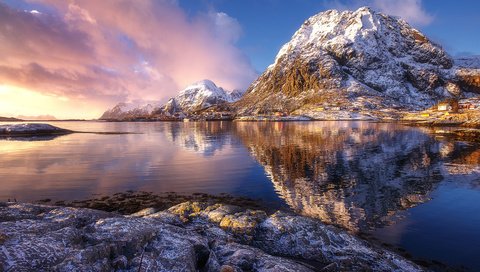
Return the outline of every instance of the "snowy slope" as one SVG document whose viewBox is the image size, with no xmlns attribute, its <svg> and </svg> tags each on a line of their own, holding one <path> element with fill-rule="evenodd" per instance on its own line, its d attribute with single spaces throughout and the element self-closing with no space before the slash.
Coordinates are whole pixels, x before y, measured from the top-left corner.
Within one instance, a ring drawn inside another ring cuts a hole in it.
<svg viewBox="0 0 480 272">
<path fill-rule="evenodd" d="M 455 59 L 455 63 L 454 76 L 457 80 L 460 87 L 470 92 L 476 97 L 480 92 L 480 56 L 466 56 L 468 57 L 463 57 Z M 469 95 L 464 95 L 467 97 Z"/>
<path fill-rule="evenodd" d="M 124 103 L 120 103 L 111 109 L 108 110 L 99 118 L 105 120 L 123 120 L 127 119 L 151 117 L 152 114 L 171 116 L 176 113 L 181 113 L 186 114 L 212 106 L 236 101 L 242 97 L 243 93 L 239 90 L 227 91 L 220 87 L 210 80 L 202 80 L 186 87 L 184 90 L 180 91 L 178 95 L 169 99 L 167 103 L 163 105 L 157 102 L 152 102 L 148 103 L 144 102 Z"/>
<path fill-rule="evenodd" d="M 242 93 L 238 91 L 229 92 L 218 86 L 213 82 L 209 80 L 204 80 L 197 82 L 190 85 L 183 90 L 174 98 L 175 102 L 180 110 L 184 112 L 189 112 L 204 109 L 211 106 L 220 104 L 225 103 L 233 102 L 237 100 L 241 97 Z"/>
<path fill-rule="evenodd" d="M 454 77 L 453 60 L 440 46 L 432 42 L 424 35 L 401 19 L 376 12 L 366 6 L 355 11 L 343 11 L 331 10 L 320 13 L 308 19 L 278 53 L 273 64 L 250 86 L 245 95 L 236 105 L 241 113 L 248 114 L 265 111 L 278 110 L 292 112 L 313 105 L 335 105 L 346 109 L 346 111 L 361 110 L 372 111 L 389 108 L 413 110 L 424 109 L 445 98 L 459 95 L 459 87 Z"/>
<path fill-rule="evenodd" d="M 454 60 L 455 66 L 462 68 L 469 68 L 476 69 L 480 69 L 480 56 L 476 55 L 471 55 L 473 56 L 466 56 L 457 58 Z"/>
<path fill-rule="evenodd" d="M 150 102 L 152 103 L 133 102 L 135 103 L 120 103 L 115 106 L 111 109 L 108 110 L 99 118 L 104 120 L 113 119 L 115 120 L 132 118 L 145 117 L 150 115 L 157 110 L 162 106 L 158 103 Z"/>
</svg>

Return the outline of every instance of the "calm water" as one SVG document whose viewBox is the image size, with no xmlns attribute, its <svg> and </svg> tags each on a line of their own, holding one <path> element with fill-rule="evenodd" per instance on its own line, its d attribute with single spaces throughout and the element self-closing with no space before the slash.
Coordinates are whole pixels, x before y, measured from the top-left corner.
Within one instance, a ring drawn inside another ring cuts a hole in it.
<svg viewBox="0 0 480 272">
<path fill-rule="evenodd" d="M 156 192 L 172 191 L 185 193 L 202 192 L 214 194 L 225 193 L 262 199 L 272 205 L 287 205 L 297 212 L 339 226 L 352 232 L 368 233 L 383 242 L 403 248 L 417 259 L 437 260 L 455 267 L 463 266 L 480 272 L 480 165 L 480 146 L 474 143 L 460 142 L 435 135 L 431 130 L 405 127 L 397 124 L 383 124 L 363 122 L 321 122 L 275 123 L 238 122 L 166 123 L 50 122 L 60 127 L 83 131 L 136 132 L 140 134 L 107 135 L 91 134 L 75 134 L 36 141 L 0 140 L 0 201 L 15 197 L 18 201 L 31 201 L 48 198 L 55 200 L 91 198 L 93 194 L 109 194 L 129 190 L 142 190 Z"/>
</svg>

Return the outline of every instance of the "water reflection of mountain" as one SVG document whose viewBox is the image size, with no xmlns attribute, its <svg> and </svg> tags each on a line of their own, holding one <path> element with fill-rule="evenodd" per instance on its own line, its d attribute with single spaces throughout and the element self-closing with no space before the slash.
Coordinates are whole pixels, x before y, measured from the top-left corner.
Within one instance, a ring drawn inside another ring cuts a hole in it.
<svg viewBox="0 0 480 272">
<path fill-rule="evenodd" d="M 206 156 L 213 156 L 218 151 L 222 150 L 224 146 L 232 143 L 231 131 L 232 127 L 232 122 L 227 122 L 219 121 L 217 122 L 190 122 L 184 123 L 180 122 L 166 123 L 169 127 L 166 131 L 167 138 L 171 141 L 188 150 L 200 153 Z"/>
<path fill-rule="evenodd" d="M 407 128 L 394 124 L 381 124 L 362 122 L 311 122 L 307 123 L 236 123 L 234 127 L 235 133 L 249 149 L 253 157 L 262 164 L 278 192 L 293 209 L 300 213 L 321 219 L 325 222 L 335 224 L 354 231 L 362 230 L 380 224 L 385 224 L 388 216 L 428 200 L 429 195 L 446 176 L 455 174 L 455 166 L 461 165 L 463 179 L 468 174 L 478 178 L 479 151 L 477 147 L 459 143 L 442 142 L 418 129 Z"/>
</svg>

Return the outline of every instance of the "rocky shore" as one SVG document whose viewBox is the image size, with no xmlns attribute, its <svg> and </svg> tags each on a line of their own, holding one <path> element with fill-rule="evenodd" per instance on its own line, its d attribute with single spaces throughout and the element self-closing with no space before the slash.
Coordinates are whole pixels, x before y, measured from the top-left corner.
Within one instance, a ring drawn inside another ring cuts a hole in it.
<svg viewBox="0 0 480 272">
<path fill-rule="evenodd" d="M 148 208 L 129 215 L 83 208 L 63 207 L 21 203 L 0 203 L 0 271 L 422 271 L 422 268 L 398 255 L 359 239 L 346 232 L 313 219 L 281 211 L 269 214 L 261 210 L 226 204 L 187 201 L 161 211 L 154 208 Z"/>
<path fill-rule="evenodd" d="M 14 137 L 35 136 L 39 136 L 46 135 L 44 136 L 55 135 L 63 135 L 73 133 L 73 131 L 53 126 L 48 124 L 36 123 L 19 123 L 21 124 L 0 125 L 0 137 Z"/>
</svg>

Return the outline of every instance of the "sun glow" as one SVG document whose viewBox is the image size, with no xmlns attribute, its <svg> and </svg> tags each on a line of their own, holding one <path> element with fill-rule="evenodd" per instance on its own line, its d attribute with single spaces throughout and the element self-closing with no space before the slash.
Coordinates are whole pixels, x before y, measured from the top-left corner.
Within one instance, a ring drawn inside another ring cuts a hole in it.
<svg viewBox="0 0 480 272">
<path fill-rule="evenodd" d="M 63 96 L 48 95 L 18 87 L 9 85 L 0 85 L 0 116 L 15 117 L 21 115 L 29 116 L 48 115 L 52 115 L 58 118 L 83 118 L 88 119 L 100 117 L 101 113 L 98 109 L 93 110 L 91 106 L 84 102 L 80 102 Z"/>
</svg>

